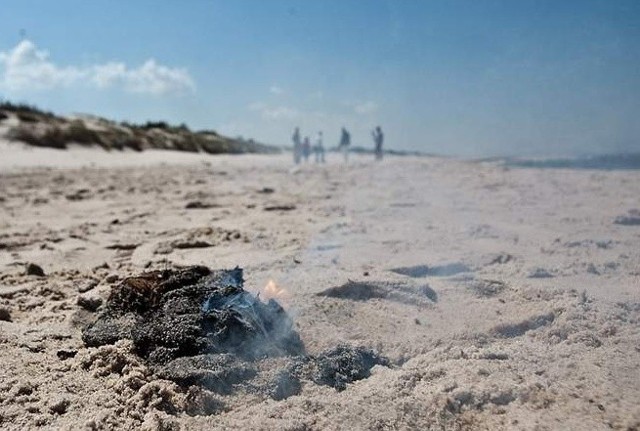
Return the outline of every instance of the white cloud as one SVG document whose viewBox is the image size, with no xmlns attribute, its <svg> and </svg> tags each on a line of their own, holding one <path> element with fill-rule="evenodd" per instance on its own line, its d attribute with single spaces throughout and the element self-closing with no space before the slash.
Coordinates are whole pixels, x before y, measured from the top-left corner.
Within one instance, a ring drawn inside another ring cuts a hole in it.
<svg viewBox="0 0 640 431">
<path fill-rule="evenodd" d="M 107 88 L 115 84 L 127 73 L 126 66 L 122 63 L 111 62 L 101 65 L 94 66 L 93 75 L 91 78 L 94 84 L 100 88 Z"/>
<path fill-rule="evenodd" d="M 159 95 L 173 93 L 178 93 L 196 89 L 195 85 L 191 77 L 185 69 L 171 68 L 159 64 L 151 58 L 138 68 L 132 69 L 128 69 L 124 63 L 119 63 L 113 62 L 102 65 L 98 65 L 93 67 L 91 79 L 99 88 L 104 88 L 116 85 L 122 86 L 125 90 L 135 93 L 146 93 Z"/>
<path fill-rule="evenodd" d="M 284 91 L 282 88 L 275 85 L 273 85 L 269 88 L 269 92 L 273 94 L 278 95 L 282 94 Z"/>
<path fill-rule="evenodd" d="M 266 108 L 262 110 L 263 117 L 276 120 L 283 119 L 297 119 L 300 113 L 296 109 L 283 106 L 277 106 L 279 107 Z"/>
<path fill-rule="evenodd" d="M 39 50 L 35 44 L 28 40 L 24 40 L 7 52 L 0 52 L 0 88 L 13 91 L 32 89 L 42 90 L 79 84 L 91 85 L 101 89 L 116 87 L 121 88 L 128 92 L 161 95 L 191 91 L 195 90 L 195 83 L 185 68 L 173 68 L 159 64 L 153 59 L 149 59 L 137 68 L 131 68 L 121 62 L 112 62 L 81 67 L 69 66 L 59 66 L 50 60 L 48 51 Z"/>
<path fill-rule="evenodd" d="M 378 104 L 372 101 L 368 101 L 356 104 L 355 103 L 354 110 L 357 114 L 365 115 L 363 114 L 369 114 L 375 112 L 378 108 Z"/>
<path fill-rule="evenodd" d="M 256 101 L 257 102 L 253 102 L 248 105 L 248 109 L 251 111 L 262 111 L 267 108 L 267 105 L 266 104 L 262 102 Z"/>
<path fill-rule="evenodd" d="M 299 117 L 301 113 L 297 109 L 285 106 L 271 106 L 262 102 L 257 101 L 249 104 L 246 108 L 250 111 L 259 112 L 262 117 L 266 119 L 275 120 L 288 120 L 295 119 Z"/>
<path fill-rule="evenodd" d="M 84 72 L 74 67 L 59 68 L 48 60 L 49 56 L 48 52 L 43 50 L 38 50 L 34 44 L 28 40 L 24 40 L 10 51 L 6 52 L 0 52 L 0 63 L 3 67 L 1 82 L 2 86 L 11 89 L 21 89 L 25 88 L 40 89 L 69 85 L 74 82 L 83 78 Z"/>
</svg>

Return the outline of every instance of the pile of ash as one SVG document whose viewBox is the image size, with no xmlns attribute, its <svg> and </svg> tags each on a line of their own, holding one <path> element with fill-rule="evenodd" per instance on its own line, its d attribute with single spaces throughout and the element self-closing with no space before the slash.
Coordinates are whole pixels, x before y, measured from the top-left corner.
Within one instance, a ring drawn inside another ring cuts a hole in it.
<svg viewBox="0 0 640 431">
<path fill-rule="evenodd" d="M 371 369 L 376 364 L 389 365 L 389 361 L 368 349 L 343 345 L 326 351 L 317 356 L 308 355 L 301 340 L 285 310 L 275 300 L 263 301 L 243 289 L 242 269 L 214 271 L 200 265 L 182 269 L 151 272 L 125 279 L 113 289 L 105 306 L 95 321 L 83 330 L 83 342 L 90 347 L 112 344 L 123 339 L 132 339 L 137 355 L 145 359 L 158 377 L 174 381 L 184 387 L 198 385 L 221 394 L 227 394 L 240 390 L 263 393 L 276 399 L 282 399 L 300 392 L 303 380 L 344 390 L 348 383 L 368 377 Z"/>
</svg>

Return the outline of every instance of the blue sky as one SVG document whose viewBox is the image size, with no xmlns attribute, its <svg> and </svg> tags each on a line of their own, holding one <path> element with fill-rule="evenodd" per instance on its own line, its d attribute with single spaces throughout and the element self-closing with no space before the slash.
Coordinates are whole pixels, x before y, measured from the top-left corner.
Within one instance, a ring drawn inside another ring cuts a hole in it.
<svg viewBox="0 0 640 431">
<path fill-rule="evenodd" d="M 289 144 L 293 126 L 300 125 L 304 134 L 313 135 L 323 129 L 328 144 L 336 143 L 340 126 L 350 128 L 355 145 L 372 145 L 369 130 L 379 123 L 386 133 L 386 147 L 458 155 L 530 155 L 575 154 L 640 150 L 640 1 L 526 1 L 363 0 L 281 1 L 50 1 L 6 0 L 0 14 L 0 96 L 15 101 L 25 101 L 61 113 L 92 113 L 123 121 L 165 120 L 252 138 L 274 144 Z"/>
</svg>

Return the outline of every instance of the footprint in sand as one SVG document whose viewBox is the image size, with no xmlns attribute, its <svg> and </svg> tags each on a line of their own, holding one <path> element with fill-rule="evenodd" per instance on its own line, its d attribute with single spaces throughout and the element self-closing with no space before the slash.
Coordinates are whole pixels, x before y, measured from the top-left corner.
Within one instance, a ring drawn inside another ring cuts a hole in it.
<svg viewBox="0 0 640 431">
<path fill-rule="evenodd" d="M 340 286 L 330 288 L 316 294 L 317 296 L 343 299 L 357 301 L 367 301 L 373 299 L 383 299 L 404 304 L 415 304 L 420 305 L 438 302 L 438 296 L 436 292 L 427 285 L 417 287 L 409 285 L 382 281 L 364 282 L 350 281 Z"/>
</svg>

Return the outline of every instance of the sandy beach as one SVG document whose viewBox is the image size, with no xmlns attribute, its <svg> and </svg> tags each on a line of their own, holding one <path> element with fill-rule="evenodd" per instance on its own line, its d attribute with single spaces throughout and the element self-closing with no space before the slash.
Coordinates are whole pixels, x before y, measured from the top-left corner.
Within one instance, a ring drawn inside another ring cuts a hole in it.
<svg viewBox="0 0 640 431">
<path fill-rule="evenodd" d="M 4 354 L 0 375 L 0 428 L 5 429 L 272 429 L 297 430 L 519 429 L 528 430 L 605 429 L 638 430 L 640 421 L 640 171 L 509 168 L 499 163 L 428 157 L 389 157 L 377 164 L 370 156 L 355 156 L 347 166 L 333 153 L 326 165 L 305 164 L 294 168 L 289 154 L 225 156 L 158 151 L 108 153 L 95 149 L 43 150 L 4 143 L 0 153 L 0 342 Z M 218 268 L 244 268 L 245 289 L 258 294 L 271 281 L 285 291 L 279 299 L 293 320 L 307 351 L 313 354 L 341 343 L 370 348 L 390 359 L 390 366 L 375 365 L 370 377 L 351 383 L 342 391 L 304 381 L 300 393 L 279 401 L 245 392 L 226 395 L 207 391 L 208 401 L 218 406 L 206 415 L 184 409 L 190 392 L 170 381 L 158 378 L 124 341 L 112 346 L 84 347 L 81 329 L 93 320 L 120 279 L 152 270 L 195 264 Z"/>
</svg>

